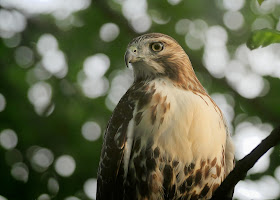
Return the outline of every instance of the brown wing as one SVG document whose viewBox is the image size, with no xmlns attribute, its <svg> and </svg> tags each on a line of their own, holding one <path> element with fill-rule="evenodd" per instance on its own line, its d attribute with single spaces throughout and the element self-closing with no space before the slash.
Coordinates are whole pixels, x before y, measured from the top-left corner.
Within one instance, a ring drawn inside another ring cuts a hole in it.
<svg viewBox="0 0 280 200">
<path fill-rule="evenodd" d="M 126 134 L 129 121 L 133 118 L 133 111 L 135 107 L 135 103 L 130 99 L 130 90 L 129 89 L 125 95 L 122 98 L 116 107 L 110 120 L 107 127 L 104 137 L 97 177 L 97 200 L 122 199 L 123 191 L 122 185 L 123 173 L 120 167 L 123 157 L 124 152 L 124 148 L 126 141 Z"/>
</svg>

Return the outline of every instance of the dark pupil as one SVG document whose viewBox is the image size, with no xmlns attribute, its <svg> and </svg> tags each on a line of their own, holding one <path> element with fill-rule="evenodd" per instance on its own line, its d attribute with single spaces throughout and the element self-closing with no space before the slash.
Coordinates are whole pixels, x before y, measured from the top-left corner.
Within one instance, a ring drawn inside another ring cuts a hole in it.
<svg viewBox="0 0 280 200">
<path fill-rule="evenodd" d="M 161 47 L 160 44 L 154 44 L 154 49 L 156 50 L 160 50 Z"/>
</svg>

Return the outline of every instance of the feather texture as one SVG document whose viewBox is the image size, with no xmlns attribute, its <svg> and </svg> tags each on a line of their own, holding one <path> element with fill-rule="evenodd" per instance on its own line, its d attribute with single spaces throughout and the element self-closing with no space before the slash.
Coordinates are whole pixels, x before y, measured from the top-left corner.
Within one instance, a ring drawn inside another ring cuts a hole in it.
<svg viewBox="0 0 280 200">
<path fill-rule="evenodd" d="M 232 169 L 234 162 L 234 148 L 222 113 L 220 109 L 206 92 L 196 77 L 188 57 L 184 51 L 176 41 L 170 37 L 162 34 L 146 34 L 135 39 L 129 44 L 128 49 L 133 48 L 133 54 L 125 57 L 132 59 L 135 76 L 135 81 L 128 91 L 120 101 L 115 110 L 106 131 L 98 173 L 98 180 L 97 199 L 180 199 L 208 199 Z M 153 52 L 149 45 L 160 41 L 165 47 L 159 52 Z"/>
</svg>

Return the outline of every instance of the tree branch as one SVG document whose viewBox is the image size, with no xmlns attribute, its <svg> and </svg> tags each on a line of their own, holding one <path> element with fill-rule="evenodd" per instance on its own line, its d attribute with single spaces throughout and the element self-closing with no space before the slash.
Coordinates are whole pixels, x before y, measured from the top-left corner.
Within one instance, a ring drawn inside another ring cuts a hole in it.
<svg viewBox="0 0 280 200">
<path fill-rule="evenodd" d="M 212 197 L 212 200 L 225 199 L 232 199 L 232 197 L 231 196 L 235 186 L 239 181 L 244 179 L 249 169 L 251 169 L 258 160 L 261 157 L 272 147 L 273 147 L 280 143 L 280 126 L 279 126 L 273 130 L 270 135 L 263 140 L 256 148 L 252 150 L 250 154 L 246 155 L 244 158 L 237 162 L 237 163 L 234 169 L 227 177 L 216 191 Z"/>
</svg>

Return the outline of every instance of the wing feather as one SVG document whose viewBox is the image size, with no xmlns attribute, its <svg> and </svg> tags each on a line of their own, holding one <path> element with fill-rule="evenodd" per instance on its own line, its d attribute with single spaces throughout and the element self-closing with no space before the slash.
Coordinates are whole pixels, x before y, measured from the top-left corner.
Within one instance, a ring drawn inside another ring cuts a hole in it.
<svg viewBox="0 0 280 200">
<path fill-rule="evenodd" d="M 133 112 L 135 107 L 135 103 L 130 97 L 130 90 L 128 90 L 126 94 L 122 97 L 120 101 L 116 107 L 109 122 L 104 136 L 104 140 L 102 149 L 101 154 L 97 177 L 97 200 L 109 199 L 121 199 L 122 194 L 121 193 L 122 190 L 117 187 L 122 187 L 122 184 L 116 184 L 120 180 L 116 180 L 123 176 L 123 169 L 120 173 L 120 166 L 123 159 L 126 140 L 127 140 L 127 131 L 128 125 L 130 121 L 133 117 Z"/>
</svg>

